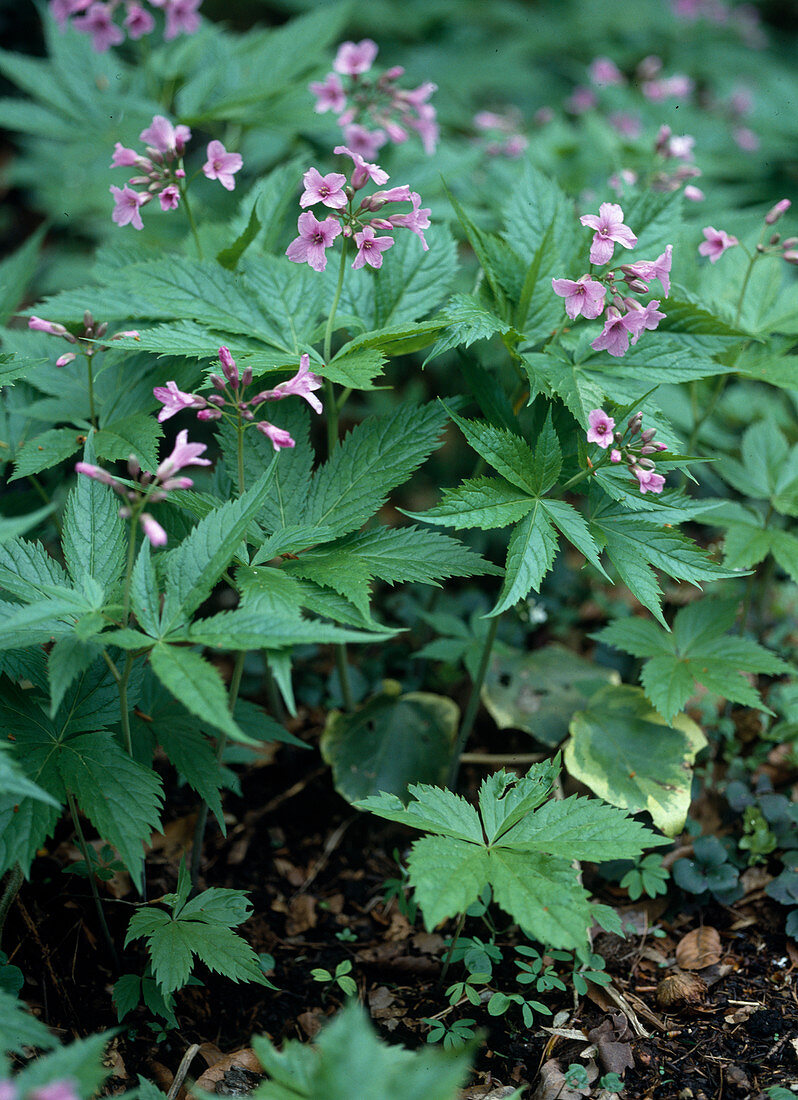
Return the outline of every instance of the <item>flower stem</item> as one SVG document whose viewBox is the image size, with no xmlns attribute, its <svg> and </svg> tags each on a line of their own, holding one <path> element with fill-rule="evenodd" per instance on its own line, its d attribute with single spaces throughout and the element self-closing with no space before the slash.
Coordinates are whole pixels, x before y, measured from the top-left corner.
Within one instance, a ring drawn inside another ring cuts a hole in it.
<svg viewBox="0 0 798 1100">
<path fill-rule="evenodd" d="M 746 292 L 754 266 L 761 253 L 755 251 L 754 253 L 749 255 L 749 261 L 741 288 L 735 315 L 735 326 L 739 325 L 743 305 Z"/>
<path fill-rule="evenodd" d="M 450 772 L 448 785 L 450 789 L 455 789 L 460 766 L 460 759 L 473 728 L 480 703 L 480 697 L 497 631 L 500 615 L 495 615 L 492 619 L 484 642 L 480 662 L 475 679 L 473 680 L 470 694 L 456 744 Z"/>
<path fill-rule="evenodd" d="M 21 887 L 24 877 L 20 864 L 17 862 L 9 870 L 5 886 L 0 902 L 0 944 L 2 941 L 2 935 L 5 923 L 10 909 Z"/>
<path fill-rule="evenodd" d="M 97 420 L 95 407 L 93 378 L 92 359 L 92 355 L 86 355 L 87 371 L 88 393 L 90 416 L 90 422 L 93 429 L 97 430 Z"/>
<path fill-rule="evenodd" d="M 88 878 L 103 934 L 105 938 L 116 970 L 120 969 L 119 959 L 108 927 L 97 887 L 87 842 L 81 826 L 78 809 L 73 794 L 67 790 L 67 802 L 78 839 L 78 845 L 88 869 Z"/>
<path fill-rule="evenodd" d="M 456 928 L 446 955 L 443 962 L 442 970 L 440 975 L 438 984 L 442 986 L 449 968 L 454 950 L 461 934 L 463 929 L 466 917 L 466 913 L 464 910 L 459 916 Z"/>
<path fill-rule="evenodd" d="M 244 459 L 243 436 L 244 428 L 240 411 L 239 409 L 236 428 L 237 432 L 237 464 L 238 486 L 239 496 L 243 495 L 245 484 Z"/>
<path fill-rule="evenodd" d="M 195 243 L 200 262 L 204 259 L 202 248 L 199 238 L 196 224 L 191 209 L 186 188 L 180 185 L 180 195 L 185 209 L 189 224 Z"/>
</svg>

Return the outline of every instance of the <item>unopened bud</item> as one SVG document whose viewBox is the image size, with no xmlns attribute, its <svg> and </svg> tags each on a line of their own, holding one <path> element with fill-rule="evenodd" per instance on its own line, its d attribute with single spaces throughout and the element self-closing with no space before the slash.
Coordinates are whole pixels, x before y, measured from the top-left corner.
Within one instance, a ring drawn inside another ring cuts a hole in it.
<svg viewBox="0 0 798 1100">
<path fill-rule="evenodd" d="M 655 464 L 652 460 L 645 458 L 638 460 L 638 466 L 645 469 L 655 469 Z"/>
<path fill-rule="evenodd" d="M 234 360 L 229 350 L 226 346 L 219 347 L 219 359 L 225 376 L 235 390 L 238 388 L 240 381 L 239 373 Z"/>
<path fill-rule="evenodd" d="M 620 444 L 623 438 L 623 433 L 616 431 L 613 437 L 615 441 Z"/>
<path fill-rule="evenodd" d="M 646 444 L 642 447 L 640 451 L 641 455 L 645 455 L 657 452 L 659 448 L 655 445 Z"/>
<path fill-rule="evenodd" d="M 787 249 L 794 248 L 798 243 L 798 237 L 791 237 L 782 241 L 781 246 L 782 248 Z"/>
<path fill-rule="evenodd" d="M 83 319 L 84 327 L 89 330 L 93 325 L 93 317 L 90 311 L 86 310 L 84 313 Z"/>
<path fill-rule="evenodd" d="M 344 238 L 351 238 L 353 235 L 353 230 L 351 225 L 343 225 L 342 234 Z"/>
<path fill-rule="evenodd" d="M 644 444 L 650 443 L 654 438 L 656 434 L 656 429 L 651 428 L 644 430 L 641 434 L 641 438 Z"/>
<path fill-rule="evenodd" d="M 638 278 L 627 279 L 627 284 L 630 290 L 639 293 L 646 293 L 648 290 L 648 285 Z"/>
<path fill-rule="evenodd" d="M 253 374 L 251 367 L 246 367 L 241 377 L 241 384 L 244 388 L 252 382 Z"/>
<path fill-rule="evenodd" d="M 211 377 L 212 384 L 218 389 L 223 391 L 226 387 L 226 380 L 217 374 L 211 374 L 210 379 Z"/>
<path fill-rule="evenodd" d="M 207 398 L 208 403 L 218 407 L 223 407 L 226 403 L 225 399 L 219 395 L 212 395 Z"/>
<path fill-rule="evenodd" d="M 635 435 L 640 432 L 642 421 L 642 412 L 638 411 L 627 421 L 627 426 L 632 435 Z"/>
<path fill-rule="evenodd" d="M 761 254 L 765 252 L 765 246 L 760 243 L 759 242 L 756 246 L 756 251 Z"/>
<path fill-rule="evenodd" d="M 791 206 L 791 201 L 787 199 L 782 199 L 773 206 L 765 216 L 765 223 L 769 225 L 775 224 L 780 218 Z"/>
<path fill-rule="evenodd" d="M 197 418 L 202 421 L 211 420 L 215 420 L 221 418 L 222 414 L 220 410 L 205 408 L 207 409 L 202 409 L 197 412 Z"/>
<path fill-rule="evenodd" d="M 137 479 L 141 471 L 141 467 L 137 457 L 133 454 L 130 454 L 127 462 L 127 466 L 129 474 L 132 479 Z"/>
<path fill-rule="evenodd" d="M 619 312 L 625 308 L 625 301 L 623 297 L 619 294 L 615 293 L 612 298 L 612 304 Z"/>
<path fill-rule="evenodd" d="M 184 179 L 186 175 L 184 168 L 179 168 L 175 170 L 174 175 L 176 179 Z"/>
<path fill-rule="evenodd" d="M 785 261 L 793 265 L 798 266 L 798 251 L 792 250 L 788 250 L 783 253 L 783 257 Z"/>
<path fill-rule="evenodd" d="M 71 353 L 66 353 L 58 358 L 55 363 L 55 366 L 60 368 L 65 366 L 77 358 L 76 353 L 69 352 Z"/>
<path fill-rule="evenodd" d="M 780 233 L 774 233 L 769 239 L 769 243 L 772 247 L 780 243 Z"/>
<path fill-rule="evenodd" d="M 107 332 L 109 327 L 107 322 L 104 322 L 96 327 L 95 334 L 95 339 L 101 339 Z"/>
<path fill-rule="evenodd" d="M 667 450 L 667 444 L 661 441 L 657 441 L 652 444 L 656 451 L 661 452 Z"/>
</svg>

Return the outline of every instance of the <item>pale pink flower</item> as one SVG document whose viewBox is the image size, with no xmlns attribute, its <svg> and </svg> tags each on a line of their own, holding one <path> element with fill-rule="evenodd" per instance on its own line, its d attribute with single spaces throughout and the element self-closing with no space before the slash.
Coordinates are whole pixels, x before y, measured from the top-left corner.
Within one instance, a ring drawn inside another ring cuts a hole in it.
<svg viewBox="0 0 798 1100">
<path fill-rule="evenodd" d="M 343 174 L 332 172 L 322 176 L 315 167 L 311 167 L 303 176 L 305 190 L 300 199 L 300 206 L 305 207 L 319 203 L 333 209 L 342 209 L 348 201 L 343 189 L 347 177 Z"/>
<path fill-rule="evenodd" d="M 376 237 L 374 229 L 370 226 L 365 226 L 361 232 L 355 233 L 354 238 L 359 250 L 352 265 L 353 269 L 361 268 L 367 263 L 373 268 L 378 269 L 383 265 L 382 252 L 393 246 L 394 240 L 390 237 Z"/>
<path fill-rule="evenodd" d="M 266 421 L 260 421 L 254 426 L 271 440 L 275 451 L 285 448 L 294 448 L 295 442 L 288 432 Z"/>
<path fill-rule="evenodd" d="M 686 200 L 694 202 L 703 201 L 705 197 L 704 192 L 699 188 L 691 184 L 689 184 L 684 187 L 683 194 Z"/>
<path fill-rule="evenodd" d="M 334 154 L 339 155 L 347 155 L 353 160 L 355 167 L 350 182 L 354 190 L 359 190 L 370 180 L 378 186 L 385 184 L 390 177 L 385 171 L 376 164 L 367 162 L 361 154 L 344 145 L 334 147 Z"/>
<path fill-rule="evenodd" d="M 50 12 L 63 30 L 69 18 L 74 15 L 90 6 L 92 0 L 50 0 Z"/>
<path fill-rule="evenodd" d="M 758 151 L 760 144 L 760 140 L 756 133 L 748 127 L 738 127 L 733 130 L 733 137 L 736 144 L 742 151 L 751 152 Z"/>
<path fill-rule="evenodd" d="M 621 135 L 633 140 L 639 137 L 642 132 L 642 124 L 638 116 L 626 112 L 618 111 L 611 113 L 608 117 L 608 121 L 613 128 Z"/>
<path fill-rule="evenodd" d="M 573 93 L 565 102 L 565 106 L 566 110 L 573 114 L 579 115 L 594 108 L 597 104 L 597 98 L 592 89 L 580 86 L 574 89 Z"/>
<path fill-rule="evenodd" d="M 565 299 L 566 314 L 572 319 L 582 315 L 590 319 L 596 319 L 604 309 L 606 290 L 604 286 L 592 278 L 589 274 L 584 274 L 576 281 L 565 279 L 552 279 L 552 286 L 555 293 Z"/>
<path fill-rule="evenodd" d="M 432 208 L 420 208 L 421 199 L 419 193 L 411 192 L 410 197 L 412 204 L 412 211 L 404 214 L 392 215 L 387 219 L 392 227 L 399 227 L 408 228 L 420 238 L 423 250 L 427 251 L 429 247 L 423 233 L 423 229 L 428 228 L 430 224 L 429 216 Z"/>
<path fill-rule="evenodd" d="M 622 459 L 622 453 L 617 449 L 612 449 L 610 453 L 610 462 L 614 464 L 620 463 Z"/>
<path fill-rule="evenodd" d="M 165 116 L 155 115 L 151 124 L 140 133 L 140 140 L 155 151 L 167 156 L 182 155 L 185 150 L 185 146 L 191 137 L 191 130 L 186 126 L 182 125 L 174 126 Z"/>
<path fill-rule="evenodd" d="M 782 199 L 777 202 L 768 212 L 765 217 L 765 223 L 768 225 L 773 225 L 780 219 L 782 215 L 788 211 L 792 205 L 790 199 Z"/>
<path fill-rule="evenodd" d="M 167 534 L 163 528 L 152 516 L 145 512 L 141 512 L 138 517 L 145 535 L 153 547 L 159 548 L 167 544 Z"/>
<path fill-rule="evenodd" d="M 104 3 L 93 2 L 85 13 L 74 20 L 73 26 L 81 32 L 90 34 L 92 38 L 92 47 L 97 52 L 105 52 L 112 46 L 117 45 L 124 41 L 125 35 L 113 21 L 111 11 Z"/>
<path fill-rule="evenodd" d="M 35 315 L 30 315 L 28 322 L 28 326 L 31 330 L 44 332 L 51 335 L 64 337 L 68 335 L 68 330 L 61 324 L 47 321 Z"/>
<path fill-rule="evenodd" d="M 77 358 L 77 354 L 72 352 L 70 353 L 66 353 L 56 359 L 55 366 L 59 368 L 63 368 Z"/>
<path fill-rule="evenodd" d="M 709 257 L 710 262 L 714 264 L 723 254 L 729 248 L 739 244 L 738 239 L 721 230 L 719 231 L 710 226 L 702 230 L 705 239 L 699 246 L 698 250 L 700 254 Z"/>
<path fill-rule="evenodd" d="M 75 466 L 75 471 L 89 477 L 113 488 L 120 489 L 121 485 L 110 473 L 98 466 L 80 461 Z"/>
<path fill-rule="evenodd" d="M 250 403 L 255 406 L 266 400 L 277 400 L 293 395 L 303 397 L 317 414 L 322 412 L 322 405 L 320 400 L 314 395 L 314 391 L 321 389 L 323 385 L 323 379 L 309 370 L 309 354 L 303 354 L 300 359 L 300 368 L 294 377 L 277 385 L 273 389 L 264 391 L 252 398 Z"/>
<path fill-rule="evenodd" d="M 373 158 L 388 140 L 386 134 L 382 129 L 370 130 L 358 123 L 350 123 L 343 126 L 344 138 L 348 147 L 365 158 Z"/>
<path fill-rule="evenodd" d="M 79 1100 L 79 1094 L 76 1083 L 70 1079 L 58 1080 L 28 1091 L 27 1096 L 28 1100 Z"/>
<path fill-rule="evenodd" d="M 639 483 L 640 492 L 644 494 L 650 492 L 657 494 L 662 492 L 665 482 L 664 476 L 656 473 L 653 469 L 643 468 L 639 466 L 634 466 L 633 472 Z"/>
<path fill-rule="evenodd" d="M 623 247 L 631 249 L 637 244 L 637 238 L 628 227 L 623 224 L 623 210 L 618 204 L 602 203 L 599 208 L 599 215 L 584 215 L 580 217 L 581 224 L 595 230 L 590 253 L 590 261 L 600 265 L 608 263 L 614 252 L 614 243 L 620 243 Z"/>
<path fill-rule="evenodd" d="M 194 443 L 189 443 L 187 439 L 188 430 L 184 429 L 178 433 L 172 453 L 159 464 L 156 473 L 156 478 L 162 481 L 184 467 L 191 465 L 211 465 L 210 461 L 199 457 L 207 448 L 206 444 Z"/>
<path fill-rule="evenodd" d="M 177 209 L 180 199 L 180 191 L 176 184 L 171 184 L 162 189 L 159 195 L 160 206 L 163 211 L 167 211 Z"/>
<path fill-rule="evenodd" d="M 199 29 L 200 21 L 198 10 L 202 0 L 168 0 L 166 7 L 166 26 L 164 36 L 165 40 L 170 40 L 183 33 L 188 34 L 194 34 Z"/>
<path fill-rule="evenodd" d="M 7 1079 L 5 1080 L 0 1080 L 0 1100 L 16 1100 L 18 1094 L 17 1089 L 13 1081 Z"/>
<path fill-rule="evenodd" d="M 364 39 L 357 43 L 349 41 L 340 44 L 333 65 L 334 70 L 338 73 L 353 76 L 359 75 L 368 71 L 371 67 L 378 53 L 378 47 L 372 39 Z"/>
<path fill-rule="evenodd" d="M 317 272 L 324 271 L 327 262 L 326 249 L 330 247 L 342 231 L 340 223 L 334 217 L 328 217 L 319 222 L 311 211 L 306 211 L 299 216 L 298 221 L 299 237 L 290 243 L 285 255 L 293 262 L 298 263 L 306 262 Z"/>
<path fill-rule="evenodd" d="M 592 82 L 598 86 L 616 86 L 625 84 L 625 78 L 617 66 L 610 58 L 604 57 L 597 57 L 591 64 L 589 68 L 589 74 Z"/>
<path fill-rule="evenodd" d="M 152 32 L 155 25 L 155 21 L 151 13 L 146 10 L 140 4 L 132 3 L 128 6 L 124 24 L 130 38 L 136 40 Z"/>
<path fill-rule="evenodd" d="M 344 110 L 346 103 L 346 97 L 340 77 L 334 73 L 329 73 L 323 82 L 311 82 L 310 90 L 316 97 L 316 104 L 314 110 L 318 113 L 323 113 L 331 109 L 337 114 Z"/>
<path fill-rule="evenodd" d="M 625 299 L 629 311 L 624 318 L 627 327 L 631 335 L 631 343 L 635 345 L 645 330 L 655 331 L 659 322 L 667 316 L 658 310 L 660 304 L 659 300 L 652 300 L 644 307 L 633 299 Z"/>
<path fill-rule="evenodd" d="M 623 265 L 623 271 L 648 283 L 653 279 L 657 279 L 660 283 L 665 294 L 669 295 L 670 285 L 670 274 L 672 259 L 672 252 L 673 246 L 669 244 L 663 253 L 653 261 L 638 261 L 629 265 Z"/>
<path fill-rule="evenodd" d="M 226 190 L 232 191 L 236 185 L 232 175 L 239 171 L 243 164 L 241 155 L 237 153 L 228 153 L 222 143 L 217 140 L 212 140 L 207 147 L 207 160 L 202 169 L 205 176 L 211 180 L 218 180 Z"/>
<path fill-rule="evenodd" d="M 605 450 L 613 441 L 613 433 L 616 421 L 601 409 L 594 409 L 588 415 L 589 428 L 586 437 L 588 442 L 597 444 Z"/>
<path fill-rule="evenodd" d="M 156 399 L 163 404 L 163 408 L 158 414 L 157 420 L 162 423 L 186 408 L 203 408 L 206 404 L 205 399 L 179 390 L 175 381 L 168 381 L 165 387 L 154 387 L 153 392 Z"/>
<path fill-rule="evenodd" d="M 605 350 L 614 357 L 622 357 L 628 349 L 630 333 L 634 331 L 634 322 L 630 323 L 627 315 L 622 316 L 615 307 L 608 307 L 603 332 L 590 345 L 595 350 Z"/>
<path fill-rule="evenodd" d="M 123 146 L 116 141 L 110 167 L 120 167 L 143 166 L 151 167 L 151 163 L 147 158 L 143 158 L 134 150 Z"/>
<path fill-rule="evenodd" d="M 112 216 L 112 220 L 121 227 L 130 224 L 137 230 L 143 230 L 143 224 L 139 208 L 151 199 L 151 195 L 139 193 L 127 185 L 121 188 L 111 185 L 109 189 L 114 198 L 115 206 Z"/>
<path fill-rule="evenodd" d="M 419 115 L 415 118 L 409 117 L 407 120 L 409 125 L 418 133 L 421 138 L 424 150 L 427 155 L 432 155 L 435 151 L 439 135 L 439 128 L 435 108 L 429 104 L 421 104 L 417 109 Z"/>
</svg>

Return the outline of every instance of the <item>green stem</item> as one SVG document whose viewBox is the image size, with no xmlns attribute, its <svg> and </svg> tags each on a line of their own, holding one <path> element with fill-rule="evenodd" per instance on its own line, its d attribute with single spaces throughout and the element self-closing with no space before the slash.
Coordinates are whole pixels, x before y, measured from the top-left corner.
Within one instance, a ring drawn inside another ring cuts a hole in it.
<svg viewBox="0 0 798 1100">
<path fill-rule="evenodd" d="M 199 875 L 201 855 L 209 809 L 207 802 L 203 801 L 200 807 L 194 833 L 190 870 L 192 886 L 196 889 Z M 228 705 L 231 715 L 234 711 L 240 688 L 246 655 L 246 651 L 240 651 L 236 656 L 228 694 Z M 216 757 L 217 764 L 220 766 L 226 746 L 227 738 L 226 732 L 221 731 L 218 738 Z"/>
<path fill-rule="evenodd" d="M 745 295 L 754 266 L 760 254 L 756 251 L 749 256 L 749 261 L 741 288 L 735 315 L 735 326 L 739 325 L 742 310 L 744 302 Z"/>
<path fill-rule="evenodd" d="M 127 556 L 123 600 L 123 606 L 122 627 L 128 626 L 130 606 L 130 591 L 136 551 L 136 533 L 137 513 L 131 516 L 128 539 L 128 551 Z"/>
<path fill-rule="evenodd" d="M 17 862 L 10 868 L 3 893 L 0 899 L 0 944 L 2 941 L 2 935 L 7 917 L 10 909 L 22 885 L 24 877 L 20 864 Z"/>
<path fill-rule="evenodd" d="M 129 680 L 133 665 L 133 655 L 130 651 L 126 652 L 124 668 L 118 683 L 118 687 L 120 702 L 120 715 L 124 747 L 128 755 L 132 756 L 132 737 L 129 719 L 129 707 L 127 693 Z"/>
<path fill-rule="evenodd" d="M 103 933 L 117 973 L 120 968 L 119 959 L 106 920 L 100 897 L 98 892 L 88 845 L 83 832 L 76 803 L 72 793 L 67 790 L 67 800 L 69 809 L 77 835 L 79 847 L 87 866 L 89 882 Z"/>
<path fill-rule="evenodd" d="M 738 625 L 738 632 L 740 635 L 744 634 L 751 609 L 753 598 L 755 583 L 757 578 L 758 570 L 754 567 L 747 580 L 746 587 Z M 763 530 L 766 530 L 774 511 L 773 505 L 770 505 L 766 514 L 763 525 Z M 772 561 L 772 557 L 769 557 L 768 561 Z"/>
<path fill-rule="evenodd" d="M 325 366 L 328 362 L 330 357 L 332 337 L 336 313 L 342 290 L 345 275 L 347 254 L 346 244 L 345 239 L 342 243 L 341 258 L 336 289 L 328 318 L 324 336 L 323 351 L 323 355 Z"/>
<path fill-rule="evenodd" d="M 90 414 L 90 421 L 93 429 L 97 430 L 97 421 L 95 408 L 93 380 L 92 359 L 92 355 L 86 355 L 88 388 L 88 394 Z"/>
<path fill-rule="evenodd" d="M 450 772 L 448 786 L 453 790 L 456 784 L 460 766 L 460 758 L 473 728 L 480 703 L 480 697 L 497 631 L 500 615 L 494 615 L 492 619 L 486 636 L 480 661 L 476 676 L 472 683 L 471 691 L 459 733 Z"/>
<path fill-rule="evenodd" d="M 191 209 L 186 188 L 180 185 L 180 193 L 197 250 L 199 260 L 202 261 L 204 258 L 201 244 L 199 238 L 196 224 Z"/>
<path fill-rule="evenodd" d="M 237 464 L 238 486 L 239 496 L 243 496 L 245 484 L 244 457 L 243 437 L 244 427 L 240 411 L 239 409 L 236 428 L 237 430 Z"/>
<path fill-rule="evenodd" d="M 459 916 L 457 925 L 447 953 L 444 959 L 441 973 L 438 984 L 442 986 L 449 968 L 454 950 L 461 934 L 463 929 L 466 917 L 466 913 L 464 910 Z"/>
</svg>

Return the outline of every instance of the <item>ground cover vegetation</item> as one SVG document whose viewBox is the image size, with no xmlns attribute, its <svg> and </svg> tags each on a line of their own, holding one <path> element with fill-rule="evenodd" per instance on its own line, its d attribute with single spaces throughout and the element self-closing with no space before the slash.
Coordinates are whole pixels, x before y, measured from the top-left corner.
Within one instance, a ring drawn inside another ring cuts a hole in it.
<svg viewBox="0 0 798 1100">
<path fill-rule="evenodd" d="M 795 99 L 798 89 L 788 6 L 701 0 L 623 3 L 218 3 L 193 0 L 53 0 L 29 9 L 0 51 L 5 256 L 0 262 L 0 621 L 0 1100 L 87 1100 L 97 1094 L 172 1100 L 214 1092 L 273 1100 L 634 1097 L 790 1097 L 798 1086 L 798 692 L 794 683 L 798 600 L 798 317 Z"/>
</svg>

